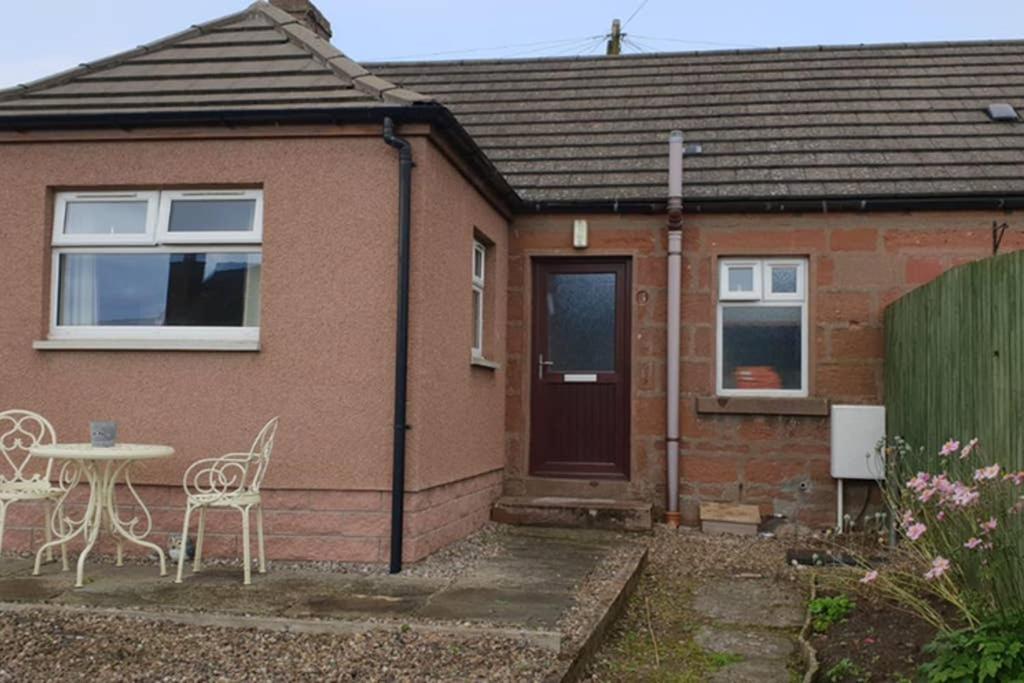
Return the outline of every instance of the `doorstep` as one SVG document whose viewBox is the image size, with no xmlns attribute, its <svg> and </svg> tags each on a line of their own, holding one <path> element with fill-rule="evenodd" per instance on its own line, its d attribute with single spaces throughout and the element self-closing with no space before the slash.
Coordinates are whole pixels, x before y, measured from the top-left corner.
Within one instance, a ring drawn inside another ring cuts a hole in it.
<svg viewBox="0 0 1024 683">
<path fill-rule="evenodd" d="M 637 500 L 587 497 L 545 496 L 503 496 L 497 500 L 492 508 L 491 519 L 497 522 L 517 525 L 604 529 L 623 531 L 648 531 L 652 529 L 652 505 L 648 502 Z"/>
</svg>

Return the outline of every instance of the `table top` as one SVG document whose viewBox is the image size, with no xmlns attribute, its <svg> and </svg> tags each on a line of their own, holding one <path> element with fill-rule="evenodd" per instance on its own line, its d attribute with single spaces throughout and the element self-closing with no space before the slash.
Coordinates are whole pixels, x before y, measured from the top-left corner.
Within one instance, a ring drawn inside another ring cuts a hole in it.
<svg viewBox="0 0 1024 683">
<path fill-rule="evenodd" d="M 67 460 L 142 460 L 163 458 L 172 456 L 175 452 L 172 447 L 163 445 L 118 443 L 111 447 L 95 447 L 88 443 L 60 443 L 62 444 L 41 445 L 30 448 L 30 453 L 33 457 L 50 458 L 55 458 Z"/>
</svg>

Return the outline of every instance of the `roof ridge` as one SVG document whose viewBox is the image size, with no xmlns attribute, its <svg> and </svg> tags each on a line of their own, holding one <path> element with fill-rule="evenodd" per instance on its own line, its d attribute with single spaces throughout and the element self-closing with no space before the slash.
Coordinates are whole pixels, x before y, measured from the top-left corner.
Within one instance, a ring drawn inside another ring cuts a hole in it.
<svg viewBox="0 0 1024 683">
<path fill-rule="evenodd" d="M 377 99 L 402 104 L 414 104 L 435 102 L 434 98 L 428 97 L 375 75 L 349 57 L 327 40 L 318 35 L 289 13 L 263 0 L 258 0 L 248 7 L 250 11 L 258 12 L 293 43 L 302 48 L 318 59 L 333 72 L 344 79 L 355 88 Z"/>
<path fill-rule="evenodd" d="M 841 51 L 864 51 L 894 49 L 1018 46 L 1024 45 L 1024 38 L 990 39 L 886 42 L 872 43 L 848 43 L 741 48 L 726 48 L 706 50 L 670 50 L 618 55 L 566 55 L 508 58 L 470 58 L 439 60 L 412 59 L 408 60 L 366 60 L 366 64 L 372 68 L 384 67 L 395 68 L 405 66 L 430 65 L 454 65 L 513 64 L 557 62 L 583 62 L 640 60 L 668 56 L 693 56 L 708 57 L 728 55 L 744 55 Z"/>
</svg>

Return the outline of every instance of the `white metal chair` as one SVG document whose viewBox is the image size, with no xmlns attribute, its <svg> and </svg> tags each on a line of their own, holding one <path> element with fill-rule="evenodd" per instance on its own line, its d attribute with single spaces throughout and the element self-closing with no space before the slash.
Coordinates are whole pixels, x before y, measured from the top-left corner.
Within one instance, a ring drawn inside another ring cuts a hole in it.
<svg viewBox="0 0 1024 683">
<path fill-rule="evenodd" d="M 186 552 L 189 523 L 192 512 L 198 510 L 199 515 L 193 564 L 193 572 L 200 571 L 206 512 L 208 508 L 234 508 L 242 514 L 244 585 L 251 584 L 251 561 L 249 527 L 250 510 L 255 508 L 259 557 L 259 573 L 266 573 L 266 567 L 260 487 L 270 459 L 278 423 L 276 416 L 262 428 L 248 453 L 230 453 L 220 457 L 198 460 L 189 467 L 182 480 L 187 498 L 175 583 L 181 583 Z"/>
<path fill-rule="evenodd" d="M 45 516 L 44 535 L 46 543 L 51 541 L 53 531 L 60 533 L 63 528 L 63 515 L 61 504 L 67 492 L 66 483 L 63 468 L 57 485 L 52 484 L 53 459 L 45 459 L 45 467 L 35 467 L 29 448 L 56 443 L 55 430 L 45 418 L 33 412 L 24 410 L 7 410 L 0 413 L 0 518 L 0 550 L 2 550 L 6 513 L 9 506 L 16 502 L 37 501 L 43 503 Z M 61 544 L 63 570 L 68 570 L 66 546 Z M 52 547 L 47 552 L 47 560 L 53 561 Z"/>
</svg>

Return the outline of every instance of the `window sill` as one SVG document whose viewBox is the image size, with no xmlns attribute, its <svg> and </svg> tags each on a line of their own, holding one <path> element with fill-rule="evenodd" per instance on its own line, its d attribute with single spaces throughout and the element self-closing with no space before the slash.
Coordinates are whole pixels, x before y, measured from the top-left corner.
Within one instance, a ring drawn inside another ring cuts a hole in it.
<svg viewBox="0 0 1024 683">
<path fill-rule="evenodd" d="M 482 357 L 471 356 L 470 365 L 474 367 L 478 367 L 494 371 L 500 369 L 501 365 L 498 363 Z"/>
<path fill-rule="evenodd" d="M 74 351 L 105 350 L 146 351 L 188 351 L 255 352 L 260 350 L 260 342 L 249 340 L 223 341 L 209 340 L 154 339 L 146 340 L 111 339 L 52 339 L 33 341 L 33 349 L 41 351 Z"/>
<path fill-rule="evenodd" d="M 780 415 L 825 417 L 829 415 L 830 409 L 828 399 L 820 398 L 748 397 L 731 397 L 709 396 L 696 398 L 696 409 L 698 414 L 739 414 L 762 415 Z"/>
</svg>

